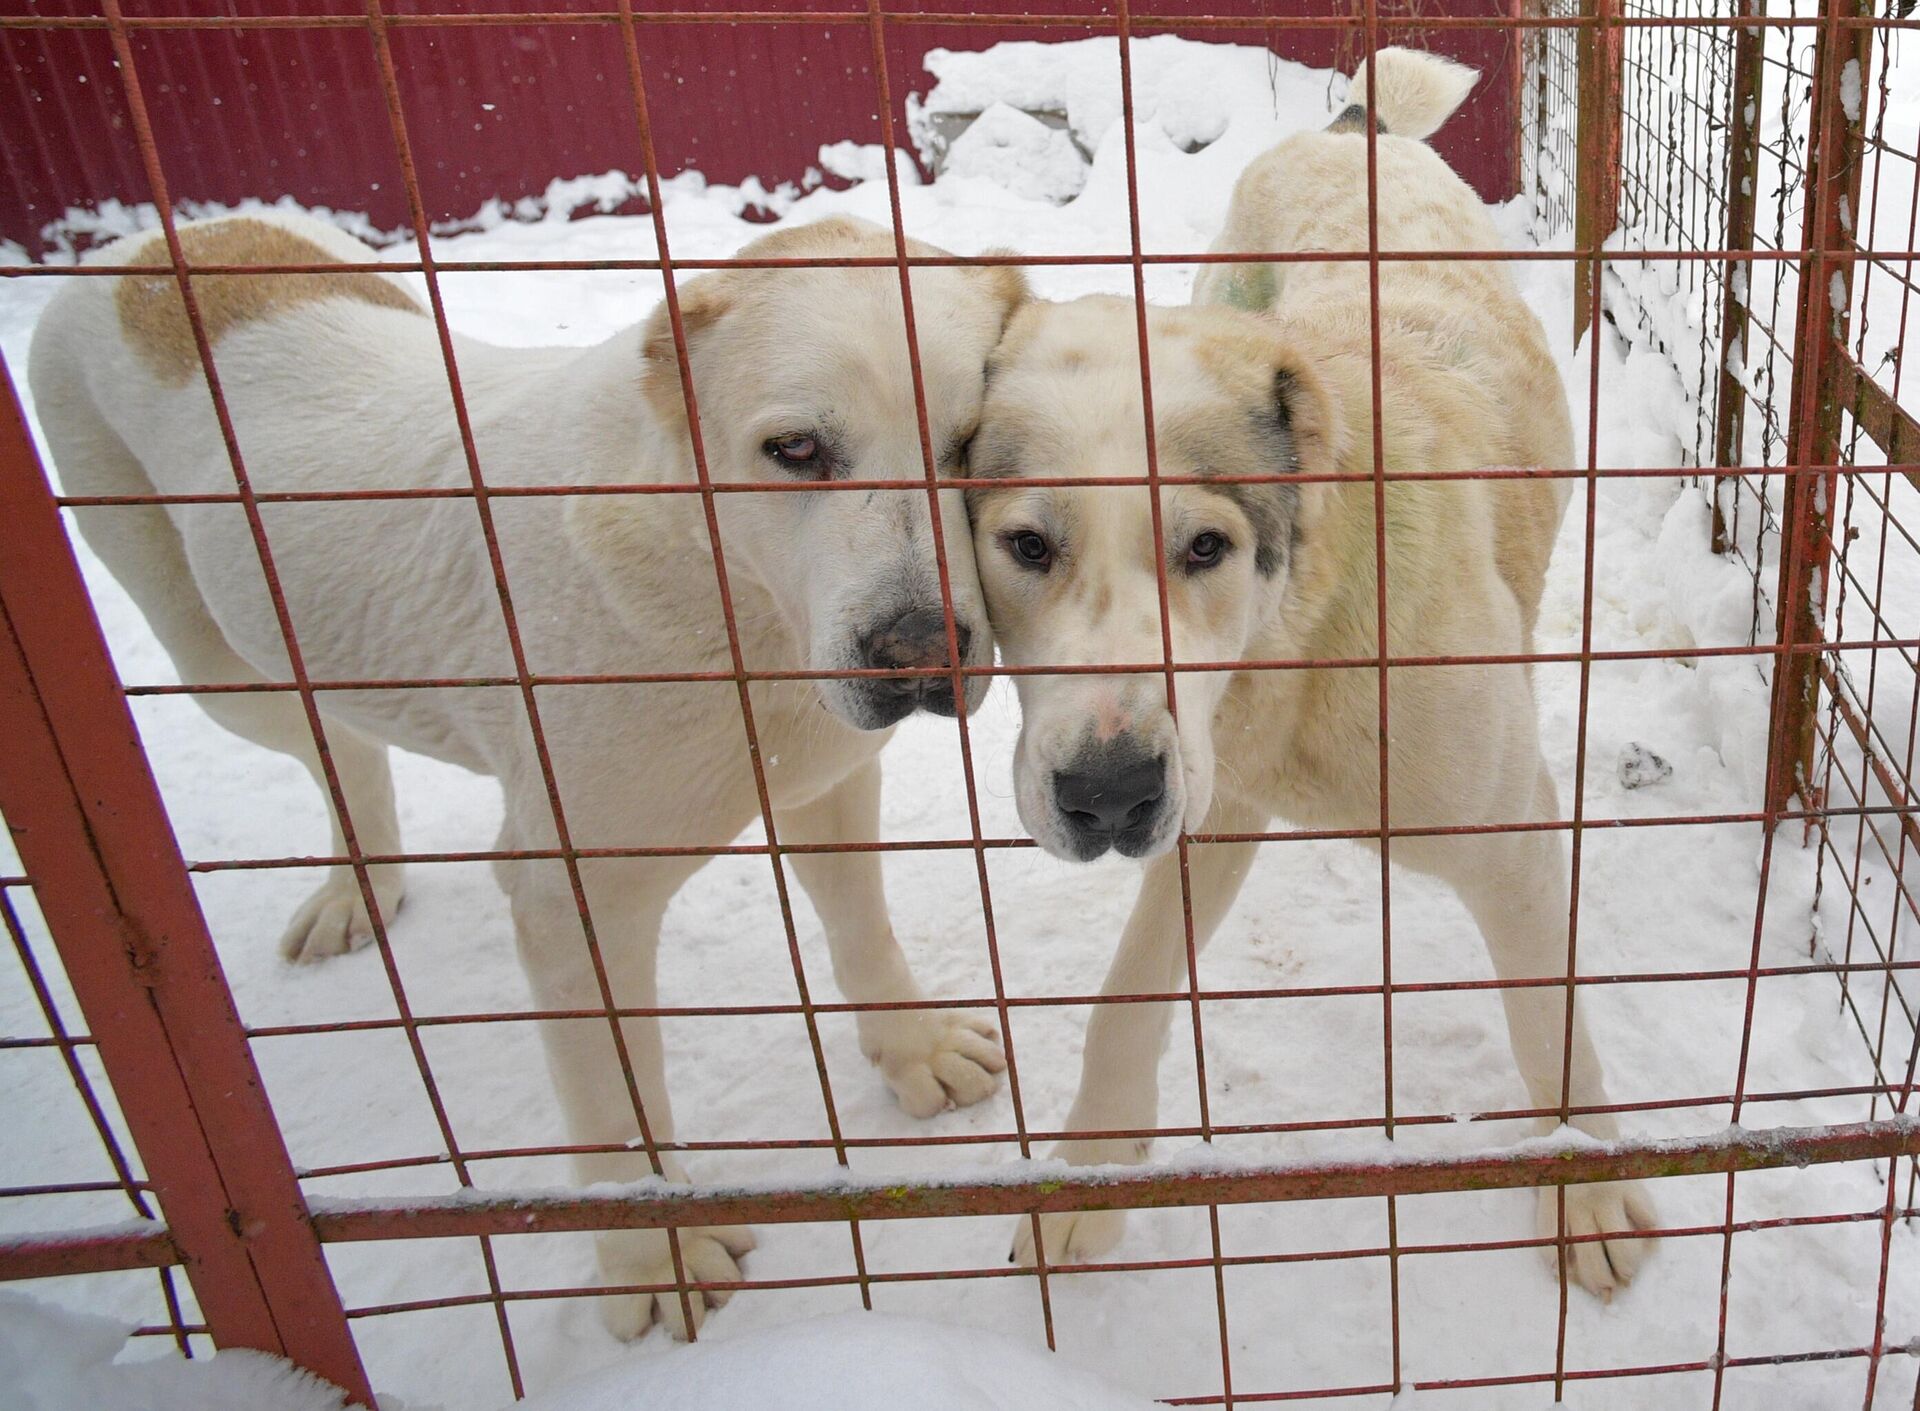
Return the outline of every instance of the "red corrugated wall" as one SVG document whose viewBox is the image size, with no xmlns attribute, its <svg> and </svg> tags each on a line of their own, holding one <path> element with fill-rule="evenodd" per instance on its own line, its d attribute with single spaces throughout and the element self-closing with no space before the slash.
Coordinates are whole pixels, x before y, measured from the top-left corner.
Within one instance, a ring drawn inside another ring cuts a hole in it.
<svg viewBox="0 0 1920 1411">
<path fill-rule="evenodd" d="M 366 212 L 383 229 L 407 224 L 407 207 L 367 30 L 352 28 L 137 31 L 133 44 L 165 171 L 175 198 L 231 202 L 251 196 Z M 553 178 L 643 169 L 618 27 L 592 23 L 395 27 L 392 38 L 427 209 L 433 220 L 467 217 L 490 198 L 538 194 Z M 865 22 L 794 25 L 715 21 L 641 26 L 640 39 L 663 174 L 695 168 L 717 182 L 798 180 L 826 141 L 879 141 L 870 34 Z M 41 230 L 71 207 L 149 199 L 106 31 L 0 30 L 0 236 L 39 252 Z M 1486 74 L 1470 106 L 1443 131 L 1436 145 L 1486 198 L 1504 198 L 1515 189 L 1512 94 L 1515 35 L 1496 27 L 1510 0 L 1401 0 L 1401 9 L 1489 20 L 1488 28 L 1386 29 L 1383 38 L 1443 50 Z M 1186 27 L 1188 37 L 1265 45 L 1287 59 L 1327 66 L 1340 54 L 1335 29 L 1262 26 L 1262 19 L 1356 9 L 1333 0 L 1161 0 L 1132 6 L 1135 16 L 1247 15 L 1248 28 Z M 890 21 L 888 63 L 896 102 L 931 85 L 920 59 L 929 48 L 981 49 L 1004 38 L 1084 38 L 1091 29 Z M 123 0 L 128 16 L 364 15 L 360 0 Z M 0 15 L 97 15 L 97 0 L 0 0 Z M 503 13 L 473 0 L 387 0 L 390 15 Z M 517 13 L 607 13 L 607 0 L 504 0 Z M 1036 10 L 1028 0 L 940 0 L 930 8 L 1008 14 Z M 741 0 L 673 0 L 679 12 L 742 9 Z M 807 0 L 778 7 L 793 12 L 857 9 L 838 0 Z M 1070 0 L 1052 0 L 1051 11 L 1071 12 Z"/>
</svg>

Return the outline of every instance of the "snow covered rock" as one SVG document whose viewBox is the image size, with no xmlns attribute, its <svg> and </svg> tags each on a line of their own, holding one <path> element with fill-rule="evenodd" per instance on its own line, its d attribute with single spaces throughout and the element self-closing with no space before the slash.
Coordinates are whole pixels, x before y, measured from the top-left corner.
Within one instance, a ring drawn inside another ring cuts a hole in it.
<svg viewBox="0 0 1920 1411">
<path fill-rule="evenodd" d="M 986 179 L 1022 197 L 1062 204 L 1076 197 L 1087 183 L 1088 163 L 1065 128 L 1054 127 L 1021 110 L 996 102 L 965 128 L 946 150 L 942 170 L 945 175 Z"/>
</svg>

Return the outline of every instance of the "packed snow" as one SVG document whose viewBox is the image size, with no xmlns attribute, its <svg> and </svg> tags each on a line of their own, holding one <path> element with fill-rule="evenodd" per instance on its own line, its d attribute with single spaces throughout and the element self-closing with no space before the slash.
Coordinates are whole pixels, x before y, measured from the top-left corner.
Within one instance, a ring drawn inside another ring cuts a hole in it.
<svg viewBox="0 0 1920 1411">
<path fill-rule="evenodd" d="M 131 1323 L 63 1307 L 0 1288 L 0 1382 L 9 1411 L 344 1411 L 344 1393 L 281 1360 L 241 1348 L 201 1359 L 159 1358 L 117 1363 L 134 1328 Z"/>
<path fill-rule="evenodd" d="M 740 1292 L 688 1349 L 655 1332 L 630 1349 L 608 1337 L 587 1299 L 518 1298 L 507 1305 L 524 1388 L 542 1411 L 652 1404 L 714 1404 L 774 1368 L 782 1405 L 998 1405 L 973 1391 L 1003 1373 L 1034 1391 L 1026 1405 L 1112 1407 L 1220 1392 L 1222 1339 L 1211 1267 L 1054 1276 L 1049 1287 L 1059 1357 L 1045 1360 L 1037 1281 L 1006 1267 L 1007 1221 L 952 1219 L 863 1225 L 865 1264 L 874 1274 L 1006 1268 L 1007 1278 L 877 1281 L 864 1318 L 845 1225 L 765 1227 L 749 1279 L 839 1278 L 831 1287 Z M 1728 980 L 1602 984 L 1582 989 L 1618 1102 L 1650 1104 L 1623 1121 L 1636 1136 L 1685 1136 L 1724 1130 L 1738 1062 L 1762 848 L 1757 824 L 1590 828 L 1580 855 L 1579 963 L 1585 973 L 1741 972 Z M 1129 238 L 1117 67 L 1109 40 L 930 56 L 940 83 L 912 119 L 915 139 L 944 169 L 899 191 L 908 231 L 957 251 L 1124 252 Z M 1563 801 L 1599 821 L 1758 810 L 1769 686 L 1750 658 L 1603 661 L 1591 667 L 1584 779 L 1574 779 L 1582 674 L 1571 664 L 1535 668 L 1546 752 Z M 1236 1394 L 1390 1384 L 1390 1268 L 1388 1234 L 1383 1200 L 1221 1208 L 1220 1243 L 1227 1256 L 1328 1255 L 1228 1267 L 1224 1339 Z M 1592 544 L 1591 644 L 1600 652 L 1746 644 L 1753 580 L 1710 552 L 1706 495 L 1672 479 L 1610 479 L 1574 495 L 1540 615 L 1542 652 L 1582 647 L 1585 546 Z M 1332 77 L 1250 49 L 1157 37 L 1134 41 L 1141 236 L 1148 251 L 1203 250 L 1219 226 L 1237 172 L 1283 133 L 1325 123 Z M 1735 1219 L 1844 1214 L 1862 1218 L 1740 1234 L 1725 1291 L 1728 1357 L 1857 1349 L 1872 1341 L 1888 1173 L 1861 1162 L 1745 1175 L 1736 1184 Z M 1401 1382 L 1552 1373 L 1560 1289 L 1535 1250 L 1419 1254 L 1419 1246 L 1530 1237 L 1532 1191 L 1401 1198 L 1397 1210 Z M 328 1248 L 350 1308 L 464 1299 L 355 1321 L 373 1385 L 407 1408 L 503 1406 L 512 1394 L 477 1242 L 438 1240 Z M 1333 1123 L 1381 1111 L 1383 1007 L 1378 995 L 1205 1005 L 1206 1081 L 1214 1124 Z M 1199 966 L 1208 989 L 1365 986 L 1381 977 L 1379 864 L 1349 843 L 1272 843 Z M 301 855 L 327 847 L 322 804 L 299 765 L 228 737 L 185 699 L 142 697 L 135 713 L 188 858 Z M 259 1039 L 254 1049 L 297 1166 L 309 1169 L 441 1154 L 418 1075 L 397 1031 Z M 1478 1150 L 1527 1138 L 1527 1126 L 1474 1115 L 1526 1105 L 1493 992 L 1399 994 L 1393 1004 L 1396 1148 L 1410 1155 Z M 796 1017 L 666 1020 L 669 1079 L 684 1142 L 826 1137 L 818 1082 Z M 310 878 L 258 869 L 197 874 L 200 895 L 243 1017 L 254 1026 L 391 1017 L 395 1003 L 372 952 L 294 971 L 273 945 Z M 1078 994 L 1096 989 L 1136 884 L 1132 863 L 1063 864 L 1028 848 L 986 854 L 1007 993 Z M 660 961 L 663 1004 L 791 1002 L 795 983 L 766 860 L 723 857 L 696 876 L 670 909 Z M 533 1007 L 485 864 L 418 865 L 391 939 L 410 1001 L 424 1016 Z M 1571 265 L 1548 261 L 1511 266 L 1561 358 L 1578 429 L 1597 357 L 1599 465 L 1671 467 L 1694 430 L 1685 390 L 1666 356 L 1606 329 L 1597 350 L 1570 342 Z M 1722 1239 L 1673 1237 L 1611 1306 L 1573 1293 L 1566 1314 L 1568 1369 L 1705 1362 L 1717 1352 Z M 458 1140 L 470 1153 L 565 1141 L 531 1024 L 429 1027 L 423 1041 Z M 455 328 L 502 344 L 589 344 L 642 317 L 660 294 L 652 273 L 527 271 L 443 277 Z M 1830 974 L 1763 978 L 1755 990 L 1749 1094 L 1839 1089 L 1876 1081 Z M 775 192 L 676 179 L 664 211 L 676 255 L 722 257 L 766 230 L 749 207 L 798 223 L 841 212 L 888 219 L 883 154 L 842 142 L 820 156 L 850 188 Z M 930 995 L 993 994 L 972 856 L 940 850 L 887 856 L 894 923 Z M 620 174 L 557 186 L 540 207 L 492 209 L 476 230 L 435 235 L 437 257 L 470 260 L 650 258 L 656 251 L 648 219 L 576 213 L 632 188 Z M 0 1184 L 96 1180 L 111 1175 L 55 1050 L 8 1051 Z M 161 1337 L 117 1344 L 124 1325 L 165 1319 L 152 1273 L 41 1280 L 34 1297 L 116 1318 L 76 1336 L 67 1362 L 15 1339 L 1 1355 L 95 1379 L 172 1349 Z M 954 724 L 916 718 L 886 750 L 886 839 L 968 835 Z M 1492 973 L 1469 917 L 1438 883 L 1396 872 L 1391 881 L 1396 981 L 1486 979 Z M 849 1137 L 962 1137 L 1012 1128 L 1009 1094 L 921 1125 L 904 1116 L 860 1055 L 851 1021 L 821 1024 L 840 1120 Z M 491 847 L 501 810 L 494 784 L 422 758 L 395 757 L 408 847 L 450 851 Z M 1804 964 L 1845 928 L 1845 889 L 1829 884 L 1815 912 L 1815 857 L 1785 828 L 1774 846 L 1758 957 L 1763 967 Z M 1076 1083 L 1086 1009 L 1034 1007 L 1012 1019 L 1028 1124 L 1058 1128 Z M 1822 1408 L 1859 1402 L 1866 1362 L 1843 1356 L 1727 1370 L 1727 1406 Z M 1020 837 L 1008 781 L 1018 708 L 1003 682 L 971 724 L 985 833 Z M 576 1288 L 593 1282 L 589 1236 L 540 1234 L 492 1244 L 507 1290 Z M 135 607 L 81 549 L 122 677 L 131 684 L 177 679 Z M 1712 1372 L 1569 1382 L 1566 1404 L 1619 1411 L 1701 1405 Z M 1136 1212 L 1117 1260 L 1201 1260 L 1212 1254 L 1207 1211 Z M 696 1180 L 830 1178 L 830 1150 L 694 1152 Z M 314 1197 L 444 1194 L 456 1186 L 444 1161 L 308 1179 Z M 128 1215 L 122 1197 L 102 1194 L 0 1202 L 0 1232 L 101 1223 Z M 852 1150 L 863 1178 L 1015 1160 L 1008 1144 Z M 1892 1230 L 1886 1338 L 1897 1349 L 1920 1337 L 1920 1248 L 1904 1224 Z M 1378 1133 L 1307 1130 L 1216 1138 L 1223 1158 L 1320 1157 Z M 0 281 L 0 345 L 19 385 L 33 323 L 57 280 Z M 1662 1218 L 1683 1228 L 1722 1222 L 1724 1178 L 1659 1181 Z M 1182 1019 L 1161 1071 L 1163 1123 L 1196 1123 L 1194 1044 Z M 1750 1127 L 1861 1119 L 1864 1097 L 1750 1102 Z M 1114 265 L 1032 269 L 1046 297 L 1130 290 L 1132 270 Z M 487 1190 L 566 1185 L 562 1159 L 505 1157 L 472 1166 Z M 18 965 L 0 973 L 0 1032 L 46 1032 Z M 1552 1396 L 1538 1383 L 1393 1401 L 1536 1409 Z M 802 957 L 817 993 L 830 990 L 819 924 L 797 899 Z M 1876 1405 L 1912 1405 L 1915 1358 L 1889 1356 Z M 1194 267 L 1148 265 L 1148 297 L 1184 303 Z M 1512 245 L 1533 241 L 1517 201 L 1493 213 Z M 58 971 L 29 899 L 17 896 L 43 963 Z M 833 1379 L 816 1404 L 796 1389 L 815 1374 Z M 58 973 L 51 982 L 70 1025 L 81 1022 Z M 1177 1137 L 1155 1151 L 1176 1160 L 1199 1144 Z"/>
</svg>

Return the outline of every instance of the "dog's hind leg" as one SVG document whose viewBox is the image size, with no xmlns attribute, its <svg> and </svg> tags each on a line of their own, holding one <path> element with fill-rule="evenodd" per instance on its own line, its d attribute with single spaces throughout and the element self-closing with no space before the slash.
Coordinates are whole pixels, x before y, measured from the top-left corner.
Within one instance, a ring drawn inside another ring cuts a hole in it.
<svg viewBox="0 0 1920 1411">
<path fill-rule="evenodd" d="M 950 1106 L 969 1106 L 992 1094 L 1006 1065 L 993 1026 L 982 1018 L 956 1011 L 920 1009 L 860 1013 L 858 1021 L 862 1050 L 878 1067 L 903 1108 L 912 1116 L 928 1118 Z M 883 890 L 880 857 L 872 852 L 787 854 L 788 860 L 823 922 L 837 985 L 849 1002 L 878 1003 L 921 999 L 922 993 L 892 931 Z M 818 800 L 778 813 L 776 822 L 783 844 L 872 843 L 879 838 L 880 765 L 870 759 Z"/>
<path fill-rule="evenodd" d="M 1064 1127 L 1070 1131 L 1142 1131 L 1155 1126 L 1158 1110 L 1158 1068 L 1168 1041 L 1175 1006 L 1168 1002 L 1143 1001 L 1097 1004 L 1089 1017 L 1079 1090 Z M 1188 988 L 1181 864 L 1175 852 L 1152 861 L 1101 991 L 1103 996 L 1178 993 Z M 1187 860 L 1195 948 L 1203 948 L 1237 897 L 1258 847 L 1256 843 L 1192 844 Z M 1085 1263 L 1109 1251 L 1119 1242 L 1126 1220 L 1123 1210 L 1049 1214 L 1040 1219 L 1048 1263 Z M 1151 1139 L 1130 1137 L 1062 1141 L 1053 1153 L 1074 1165 L 1139 1162 L 1145 1158 Z M 1228 834 L 1256 832 L 1264 826 L 1268 814 L 1255 807 L 1218 797 L 1202 831 Z M 1012 1251 L 1016 1262 L 1034 1264 L 1032 1220 L 1020 1222 Z"/>
<path fill-rule="evenodd" d="M 262 682 L 268 678 L 232 648 L 199 591 L 179 532 L 163 506 L 131 505 L 76 510 L 82 538 L 134 599 L 187 685 L 221 685 Z M 151 496 L 156 490 L 140 462 L 92 408 L 75 397 L 42 397 L 41 419 L 67 492 L 80 495 Z M 387 747 L 331 719 L 324 723 L 328 749 L 346 801 L 360 855 L 397 855 L 401 846 Z M 335 866 L 294 917 L 279 943 L 283 955 L 298 961 L 316 960 L 364 946 L 374 933 L 357 877 L 350 866 Z M 325 773 L 304 709 L 295 693 L 277 691 L 203 694 L 195 699 L 216 722 L 244 739 L 299 759 L 326 792 Z M 385 864 L 366 869 L 383 922 L 396 914 L 405 889 L 401 865 Z M 347 855 L 346 837 L 328 796 L 334 856 Z"/>
<path fill-rule="evenodd" d="M 552 1020 L 539 1026 L 570 1139 L 579 1147 L 598 1148 L 572 1158 L 581 1183 L 630 1182 L 654 1174 L 642 1135 L 658 1145 L 673 1142 L 674 1122 L 666 1085 L 659 1018 L 640 1016 L 618 1020 L 625 1063 L 607 1018 Z M 662 917 L 671 898 L 703 862 L 702 858 L 586 860 L 580 866 L 600 959 L 613 1001 L 623 1009 L 657 1008 L 656 958 Z M 498 863 L 496 873 L 511 902 L 517 946 L 536 999 L 545 1010 L 601 1011 L 605 1003 L 578 907 L 562 865 L 551 860 Z M 611 1295 L 599 1300 L 602 1321 L 620 1339 L 638 1337 L 657 1318 L 677 1337 L 686 1338 L 688 1310 L 697 1330 L 710 1307 L 722 1306 L 731 1296 L 727 1290 L 690 1291 L 683 1307 L 679 1292 L 668 1286 L 659 1292 Z M 603 1232 L 595 1241 L 602 1282 L 611 1285 L 673 1286 L 677 1281 L 673 1251 L 662 1229 Z M 737 1260 L 754 1246 L 753 1235 L 744 1225 L 679 1230 L 680 1267 L 689 1281 L 726 1283 L 741 1279 Z M 662 1153 L 660 1175 L 683 1182 L 687 1175 L 674 1154 Z M 524 844 L 511 830 L 502 839 L 503 851 Z M 538 806 L 516 809 L 509 794 L 509 818 Z"/>
</svg>

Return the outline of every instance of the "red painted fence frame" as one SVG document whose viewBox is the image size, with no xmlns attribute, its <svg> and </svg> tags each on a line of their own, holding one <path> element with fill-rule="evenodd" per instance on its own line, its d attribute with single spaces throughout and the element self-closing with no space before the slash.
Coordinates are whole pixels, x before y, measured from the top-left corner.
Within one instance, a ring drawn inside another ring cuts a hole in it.
<svg viewBox="0 0 1920 1411">
<path fill-rule="evenodd" d="M 284 1355 L 368 1401 L 365 1377 L 283 1141 L 73 553 L 10 382 L 0 359 L 0 522 L 7 526 L 0 561 L 0 807 L 164 1213 L 172 1259 L 184 1264 L 217 1342 Z M 156 1234 L 139 1237 L 147 1258 L 163 1253 Z"/>
</svg>

